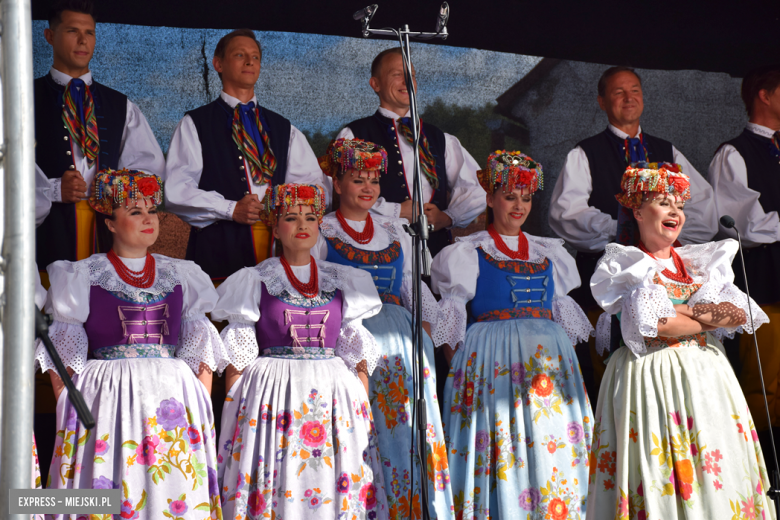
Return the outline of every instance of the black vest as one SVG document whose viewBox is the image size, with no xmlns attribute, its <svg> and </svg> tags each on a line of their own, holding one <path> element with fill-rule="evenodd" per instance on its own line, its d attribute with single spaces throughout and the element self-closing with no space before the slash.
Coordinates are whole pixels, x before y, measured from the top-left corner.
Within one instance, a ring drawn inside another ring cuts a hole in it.
<svg viewBox="0 0 780 520">
<path fill-rule="evenodd" d="M 772 154 L 771 149 L 773 145 L 770 139 L 755 134 L 746 129 L 740 136 L 726 143 L 734 146 L 744 160 L 747 168 L 747 184 L 750 189 L 760 193 L 759 203 L 765 212 L 775 211 L 780 213 L 780 159 Z M 762 305 L 774 303 L 780 301 L 780 242 L 769 243 L 744 250 L 746 270 L 752 298 Z M 734 261 L 735 281 L 737 286 L 744 291 L 745 285 L 738 254 Z"/>
<path fill-rule="evenodd" d="M 36 163 L 48 178 L 61 178 L 65 171 L 74 168 L 72 142 L 62 119 L 63 95 L 66 88 L 56 83 L 49 74 L 34 81 Z M 127 110 L 127 96 L 94 81 L 89 88 L 94 100 L 100 146 L 96 171 L 107 168 L 117 169 Z M 56 260 L 76 261 L 76 224 L 75 203 L 53 203 L 49 214 L 36 231 L 36 260 L 41 270 Z"/>
<path fill-rule="evenodd" d="M 252 180 L 244 168 L 243 154 L 232 138 L 232 124 L 234 111 L 223 99 L 219 99 L 187 113 L 194 122 L 202 149 L 203 169 L 198 188 L 205 191 L 215 191 L 223 195 L 227 200 L 238 201 L 251 192 L 250 187 Z M 186 259 L 195 261 L 212 279 L 224 279 L 244 267 L 256 265 L 252 236 L 251 226 L 227 220 L 220 220 L 204 228 L 192 227 L 187 248 Z M 284 183 L 287 170 L 291 123 L 281 115 L 260 107 L 260 121 L 269 137 L 271 149 L 274 153 L 277 163 L 271 185 Z"/>
<path fill-rule="evenodd" d="M 383 146 L 388 153 L 388 172 L 380 178 L 381 196 L 389 202 L 400 203 L 411 199 L 412 187 L 406 185 L 405 166 L 411 169 L 412 165 L 404 165 L 397 139 L 406 139 L 396 131 L 394 120 L 377 112 L 373 115 L 347 124 L 355 137 Z M 439 187 L 433 191 L 430 202 L 436 205 L 442 211 L 448 208 L 448 199 L 449 191 L 445 160 L 446 140 L 444 133 L 433 125 L 424 122 L 423 131 L 429 143 L 430 151 L 434 158 Z M 431 233 L 428 245 L 432 256 L 451 243 L 450 230 L 442 229 Z"/>
<path fill-rule="evenodd" d="M 577 146 L 582 148 L 588 159 L 593 189 L 587 204 L 593 207 L 617 220 L 619 205 L 614 196 L 621 192 L 620 181 L 627 166 L 625 156 L 625 140 L 617 136 L 608 128 L 601 133 L 581 141 Z M 595 253 L 578 252 L 576 258 L 577 267 L 582 281 L 582 286 L 570 292 L 570 296 L 586 311 L 598 308 L 590 289 L 590 280 L 603 251 Z M 643 133 L 642 137 L 647 153 L 647 162 L 673 162 L 673 148 L 670 142 Z"/>
</svg>

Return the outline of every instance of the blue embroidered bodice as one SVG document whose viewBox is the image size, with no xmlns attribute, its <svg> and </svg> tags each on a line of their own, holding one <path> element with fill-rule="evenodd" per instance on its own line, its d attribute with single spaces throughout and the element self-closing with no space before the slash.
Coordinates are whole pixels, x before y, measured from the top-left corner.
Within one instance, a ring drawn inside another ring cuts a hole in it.
<svg viewBox="0 0 780 520">
<path fill-rule="evenodd" d="M 372 277 L 383 303 L 401 305 L 400 297 L 402 281 L 404 256 L 399 242 L 395 241 L 386 248 L 379 251 L 368 251 L 357 248 L 335 237 L 325 237 L 328 245 L 327 261 L 368 271 Z"/>
</svg>

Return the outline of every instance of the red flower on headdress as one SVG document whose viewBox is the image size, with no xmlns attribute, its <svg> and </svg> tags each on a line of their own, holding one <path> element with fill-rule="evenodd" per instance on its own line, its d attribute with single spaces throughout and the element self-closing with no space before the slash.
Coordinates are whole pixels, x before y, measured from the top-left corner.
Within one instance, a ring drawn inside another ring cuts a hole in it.
<svg viewBox="0 0 780 520">
<path fill-rule="evenodd" d="M 160 187 L 158 182 L 155 177 L 147 177 L 136 180 L 138 187 L 139 191 L 145 196 L 152 196 L 158 191 Z"/>
<path fill-rule="evenodd" d="M 663 166 L 667 171 L 675 173 L 681 173 L 681 171 L 679 165 L 672 163 L 667 163 Z"/>
<path fill-rule="evenodd" d="M 689 181 L 681 177 L 670 177 L 670 183 L 674 188 L 675 192 L 681 194 L 688 189 L 689 185 Z"/>
<path fill-rule="evenodd" d="M 309 186 L 301 186 L 297 188 L 297 192 L 299 199 L 311 199 L 316 197 L 316 193 L 315 189 Z"/>
<path fill-rule="evenodd" d="M 364 166 L 368 169 L 374 170 L 378 169 L 381 165 L 382 159 L 381 155 L 373 155 L 363 160 Z"/>
<path fill-rule="evenodd" d="M 523 186 L 530 186 L 533 180 L 533 173 L 530 171 L 524 170 L 520 172 L 519 177 L 519 184 Z"/>
</svg>

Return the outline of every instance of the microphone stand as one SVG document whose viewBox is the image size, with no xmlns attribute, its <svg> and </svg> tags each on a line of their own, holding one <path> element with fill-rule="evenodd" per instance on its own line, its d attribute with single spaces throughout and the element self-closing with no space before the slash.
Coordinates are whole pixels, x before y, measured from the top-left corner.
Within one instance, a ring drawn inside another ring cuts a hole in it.
<svg viewBox="0 0 780 520">
<path fill-rule="evenodd" d="M 446 2 L 441 7 L 436 32 L 412 32 L 407 24 L 400 29 L 371 29 L 369 25 L 378 8 L 376 4 L 368 7 L 354 15 L 362 21 L 362 33 L 365 38 L 371 35 L 393 36 L 398 38 L 402 54 L 404 73 L 410 104 L 410 115 L 413 140 L 412 147 L 414 151 L 413 178 L 412 223 L 404 228 L 412 237 L 414 253 L 412 278 L 413 284 L 412 340 L 414 356 L 413 379 L 413 397 L 411 462 L 410 473 L 411 490 L 410 503 L 410 518 L 414 516 L 413 498 L 415 457 L 418 461 L 420 469 L 420 497 L 422 520 L 430 519 L 428 495 L 427 468 L 427 449 L 426 440 L 427 424 L 426 403 L 424 395 L 424 350 L 422 320 L 422 276 L 430 276 L 431 259 L 427 244 L 430 228 L 423 210 L 422 183 L 419 154 L 420 124 L 418 112 L 416 91 L 412 73 L 412 64 L 410 56 L 410 37 L 426 40 L 437 38 L 446 39 L 448 35 L 446 25 L 449 14 L 449 8 Z M 415 437 L 415 425 L 418 432 Z"/>
<path fill-rule="evenodd" d="M 63 382 L 68 391 L 68 398 L 71 404 L 75 409 L 79 420 L 87 430 L 94 428 L 96 423 L 94 418 L 86 404 L 81 393 L 76 388 L 48 334 L 49 324 L 47 317 L 36 307 L 35 320 L 36 336 L 41 339 Z"/>
<path fill-rule="evenodd" d="M 739 246 L 739 251 L 748 302 L 748 309 L 757 360 L 759 374 L 767 418 L 774 462 L 774 468 L 772 472 L 770 481 L 771 485 L 770 489 L 766 493 L 769 498 L 773 500 L 776 510 L 776 517 L 780 519 L 780 466 L 778 459 L 773 430 L 771 416 L 769 408 L 759 351 L 756 332 L 753 321 L 752 308 L 750 304 L 749 284 L 747 279 L 742 245 L 740 232 L 734 224 L 733 219 L 724 223 L 725 216 L 721 218 L 721 222 L 724 226 L 733 228 L 736 232 Z"/>
</svg>

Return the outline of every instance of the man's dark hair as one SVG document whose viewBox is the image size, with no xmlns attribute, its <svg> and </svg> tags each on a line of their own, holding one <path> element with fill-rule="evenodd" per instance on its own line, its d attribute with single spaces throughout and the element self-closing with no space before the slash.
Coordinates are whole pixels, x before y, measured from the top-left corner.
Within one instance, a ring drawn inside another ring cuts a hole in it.
<svg viewBox="0 0 780 520">
<path fill-rule="evenodd" d="M 378 77 L 383 59 L 386 56 L 390 54 L 395 54 L 402 55 L 401 49 L 398 47 L 391 47 L 393 48 L 386 49 L 380 52 L 374 59 L 371 66 L 371 77 Z"/>
<path fill-rule="evenodd" d="M 765 90 L 771 94 L 780 86 L 780 63 L 770 65 L 762 66 L 749 71 L 742 81 L 741 92 L 742 99 L 749 117 L 753 117 L 753 108 L 755 100 L 761 90 Z"/>
<path fill-rule="evenodd" d="M 243 28 L 234 30 L 222 37 L 219 41 L 215 49 L 214 56 L 220 59 L 224 59 L 226 50 L 231 40 L 237 37 L 247 37 L 253 40 L 257 45 L 260 55 L 261 60 L 262 58 L 262 48 L 260 43 L 257 39 L 255 33 L 251 29 Z"/>
<path fill-rule="evenodd" d="M 633 68 L 624 66 L 613 66 L 604 71 L 600 78 L 598 82 L 597 88 L 599 97 L 604 97 L 606 93 L 607 82 L 609 78 L 621 72 L 629 72 L 635 75 L 639 81 L 641 86 L 641 78 L 638 74 Z"/>
<path fill-rule="evenodd" d="M 64 11 L 68 11 L 90 15 L 95 21 L 93 0 L 59 0 L 49 9 L 48 18 L 49 28 L 53 29 L 62 22 L 62 14 Z"/>
</svg>

